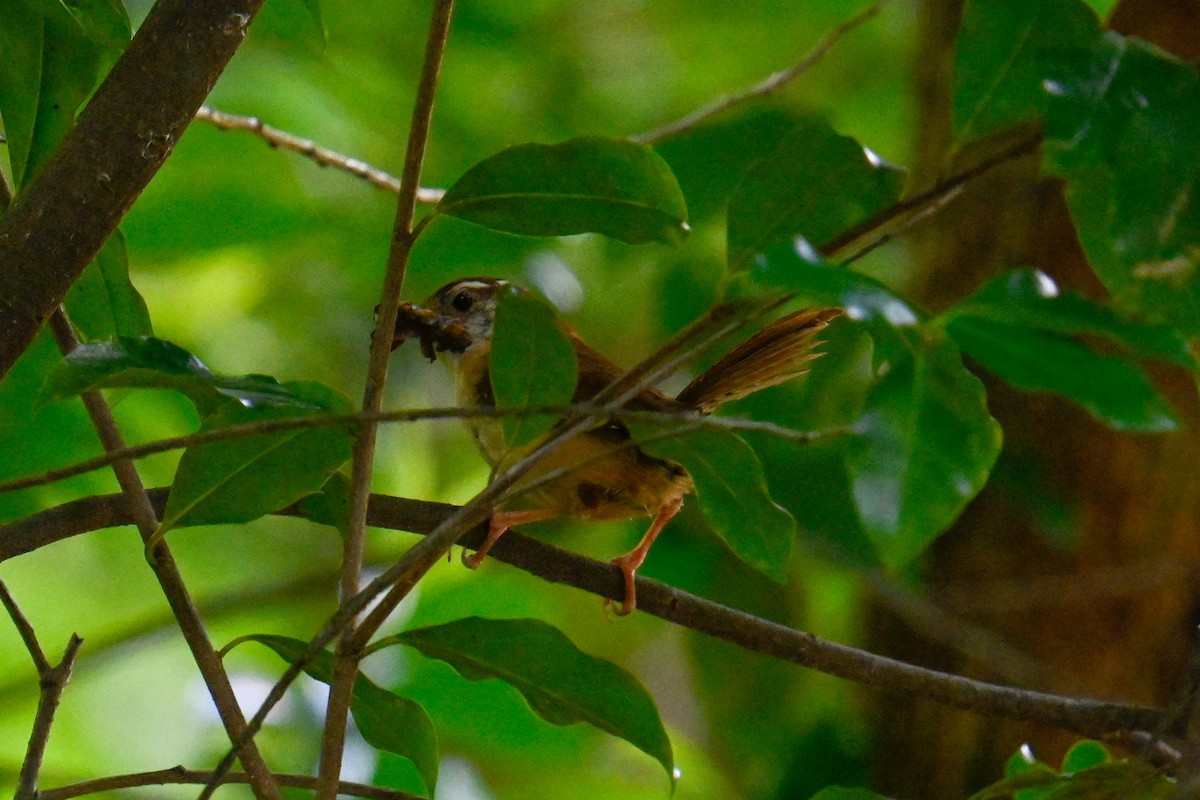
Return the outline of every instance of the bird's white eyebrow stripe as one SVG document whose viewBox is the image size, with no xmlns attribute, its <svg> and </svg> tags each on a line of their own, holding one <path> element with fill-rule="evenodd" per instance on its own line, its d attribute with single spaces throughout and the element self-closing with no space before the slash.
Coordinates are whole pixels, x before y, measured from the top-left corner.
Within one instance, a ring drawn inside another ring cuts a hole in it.
<svg viewBox="0 0 1200 800">
<path fill-rule="evenodd" d="M 460 290 L 467 289 L 485 289 L 496 284 L 480 281 L 472 281 L 468 280 L 455 284 L 452 288 Z M 504 282 L 497 281 L 497 283 L 502 283 Z"/>
</svg>

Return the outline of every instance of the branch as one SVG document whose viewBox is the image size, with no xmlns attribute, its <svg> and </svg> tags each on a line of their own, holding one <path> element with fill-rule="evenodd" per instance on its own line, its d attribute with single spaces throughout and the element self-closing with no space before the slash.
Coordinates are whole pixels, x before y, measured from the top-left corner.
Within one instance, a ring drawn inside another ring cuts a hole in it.
<svg viewBox="0 0 1200 800">
<path fill-rule="evenodd" d="M 179 766 L 168 769 L 108 777 L 74 784 L 43 791 L 38 794 L 38 800 L 67 800 L 85 795 L 146 786 L 176 784 L 206 784 L 214 778 L 212 772 L 192 770 Z M 356 783 L 342 781 L 337 784 L 337 793 L 374 800 L 423 800 L 409 793 Z M 291 788 L 312 789 L 316 787 L 316 778 L 302 775 L 276 774 L 275 778 L 280 785 Z M 226 773 L 218 779 L 218 784 L 244 784 L 251 781 L 245 772 Z"/>
<path fill-rule="evenodd" d="M 923 668 L 836 643 L 708 601 L 638 575 L 636 581 L 640 611 L 729 642 L 746 649 L 887 691 L 925 698 L 973 713 L 1036 722 L 1091 737 L 1158 729 L 1165 717 L 1162 709 L 1099 702 L 996 685 Z M 495 544 L 490 556 L 548 581 L 567 585 L 610 599 L 621 600 L 624 588 L 623 578 L 616 568 L 510 531 Z M 458 509 L 453 506 L 372 494 L 367 522 L 372 526 L 424 534 L 434 530 Z M 95 511 L 97 518 L 121 524 L 121 495 L 108 495 L 75 502 L 61 508 L 63 518 L 78 519 L 84 506 Z M 481 543 L 486 532 L 478 526 L 458 542 L 473 549 Z M 0 527 L 0 541 L 7 537 L 9 526 Z M 151 495 L 165 497 L 163 490 L 152 490 Z M 293 507 L 280 513 L 299 515 Z"/>
<path fill-rule="evenodd" d="M 741 92 L 718 99 L 694 111 L 675 121 L 630 138 L 634 141 L 649 145 L 680 135 L 732 109 L 754 100 L 776 92 L 815 66 L 840 39 L 875 16 L 889 0 L 877 0 L 857 14 L 841 22 L 826 33 L 800 61 L 790 67 L 775 73 Z"/>
<path fill-rule="evenodd" d="M 292 151 L 309 158 L 322 167 L 332 167 L 363 179 L 375 186 L 394 193 L 399 193 L 402 181 L 390 174 L 363 161 L 319 145 L 312 140 L 303 138 L 266 124 L 259 117 L 234 115 L 203 105 L 197 112 L 196 119 L 207 123 L 221 130 L 238 130 L 247 131 L 260 137 L 272 147 Z M 418 188 L 417 199 L 421 203 L 436 204 L 444 194 L 446 190 L 434 188 Z"/>
<path fill-rule="evenodd" d="M 11 209 L 0 221 L 0 378 L 14 364 L 166 158 L 243 39 L 246 30 L 263 0 L 158 0 L 126 50 L 36 179 L 20 191 Z"/>
<path fill-rule="evenodd" d="M 15 793 L 16 800 L 35 800 L 38 796 L 37 783 L 56 711 L 83 640 L 73 633 L 58 665 L 51 665 L 42 650 L 32 626 L 22 612 L 6 586 L 0 581 L 0 600 L 9 614 L 31 656 L 38 674 L 40 691 L 38 704 L 25 757 L 20 772 Z"/>
<path fill-rule="evenodd" d="M 428 142 L 439 75 L 447 44 L 455 0 L 434 0 L 423 63 L 410 124 L 403 173 L 375 328 L 372 336 L 362 406 L 364 413 L 376 413 L 381 410 L 401 295 L 409 257 L 418 235 L 413 225 L 420 177 Z M 335 800 L 342 761 L 346 728 L 359 657 L 355 641 L 355 613 L 346 619 L 335 654 L 322 737 L 316 800 Z M 361 424 L 352 457 L 349 511 L 343 538 L 341 597 L 345 602 L 359 592 L 367 511 L 377 438 L 378 424 L 369 420 Z"/>
<path fill-rule="evenodd" d="M 159 543 L 153 549 L 155 557 L 150 564 L 171 609 L 231 741 L 236 741 L 244 734 L 246 724 L 230 682 L 182 577 L 165 543 Z M 153 507 L 135 466 L 130 459 L 113 462 L 113 469 L 143 542 L 154 542 L 159 525 L 159 515 Z M 83 402 L 103 447 L 107 451 L 124 450 L 125 444 L 107 401 L 98 390 L 82 393 Z M 252 740 L 240 755 L 243 765 L 249 773 L 255 794 L 261 800 L 279 800 L 281 796 L 268 768 Z M 68 354 L 79 346 L 79 342 L 62 307 L 51 316 L 51 327 L 61 352 Z"/>
</svg>

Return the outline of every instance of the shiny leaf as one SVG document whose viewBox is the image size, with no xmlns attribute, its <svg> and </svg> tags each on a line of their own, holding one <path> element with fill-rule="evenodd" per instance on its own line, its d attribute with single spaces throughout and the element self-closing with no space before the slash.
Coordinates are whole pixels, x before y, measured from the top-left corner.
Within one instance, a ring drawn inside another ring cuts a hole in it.
<svg viewBox="0 0 1200 800">
<path fill-rule="evenodd" d="M 964 366 L 957 348 L 949 338 L 935 330 L 921 330 L 912 340 L 913 348 L 910 357 L 881 362 L 861 416 L 854 425 L 845 456 L 858 515 L 885 563 L 895 568 L 907 564 L 947 528 L 983 486 L 1000 451 L 1001 431 L 988 412 L 984 387 Z"/>
<path fill-rule="evenodd" d="M 439 763 L 438 744 L 432 721 L 422 707 L 415 702 L 384 689 L 359 672 L 356 677 L 351 698 L 351 712 L 362 736 L 373 747 L 406 758 L 413 763 L 425 784 L 428 796 L 432 797 L 436 786 Z M 257 634 L 244 637 L 238 641 L 254 641 L 267 646 L 289 663 L 295 663 L 308 647 L 306 642 L 288 637 Z M 311 677 L 328 685 L 333 676 L 333 655 L 323 649 L 304 670 Z"/>
<path fill-rule="evenodd" d="M 499 296 L 495 319 L 490 365 L 490 375 L 497 408 L 528 408 L 570 404 L 578 377 L 576 357 L 571 343 L 560 326 L 554 311 L 546 303 L 523 291 L 509 288 Z M 502 418 L 506 447 L 516 448 L 535 440 L 549 429 L 557 419 L 556 415 L 531 415 Z"/>
<path fill-rule="evenodd" d="M 949 526 L 985 483 L 1000 449 L 1000 428 L 987 412 L 984 388 L 965 366 L 953 341 L 921 312 L 874 279 L 822 261 L 803 240 L 768 248 L 737 281 L 738 291 L 784 288 L 797 294 L 799 303 L 842 306 L 846 323 L 865 330 L 873 340 L 869 383 L 858 418 L 849 424 L 850 432 L 825 448 L 809 448 L 815 464 L 840 472 L 838 484 L 849 492 L 858 521 L 883 563 L 896 568 L 908 563 Z"/>
<path fill-rule="evenodd" d="M 1046 164 L 1049 171 L 1067 179 L 1066 198 L 1084 250 L 1092 266 L 1120 306 L 1136 310 L 1149 319 L 1171 324 L 1192 335 L 1200 332 L 1200 245 L 1200 167 L 1194 155 L 1200 148 L 1200 80 L 1194 68 L 1143 42 L 1108 32 L 1087 57 L 1066 65 L 1047 83 L 1048 93 Z"/>
<path fill-rule="evenodd" d="M 555 726 L 584 722 L 625 740 L 657 760 L 671 777 L 674 769 L 671 745 L 649 693 L 635 677 L 617 665 L 581 652 L 562 632 L 540 620 L 526 619 L 497 620 L 471 617 L 440 625 L 407 631 L 378 641 L 372 649 L 397 644 L 410 645 L 429 657 L 444 660 L 468 680 L 500 679 L 517 689 L 537 714 Z"/>
<path fill-rule="evenodd" d="M 42 390 L 42 401 L 60 399 L 91 390 L 106 388 L 164 388 L 179 391 L 192 401 L 202 418 L 206 418 L 231 401 L 246 407 L 280 407 L 316 411 L 326 407 L 310 398 L 310 393 L 296 394 L 268 375 L 223 376 L 212 373 L 196 356 L 170 342 L 152 337 L 117 337 L 106 341 L 84 344 L 75 349 L 50 371 Z"/>
<path fill-rule="evenodd" d="M 644 450 L 654 456 L 675 461 L 686 467 L 695 484 L 696 498 L 709 524 L 738 558 L 760 572 L 782 584 L 787 578 L 791 550 L 795 539 L 796 525 L 791 515 L 770 497 L 762 465 L 753 449 L 734 433 L 717 428 L 707 428 L 664 438 L 658 438 L 678 423 L 659 425 L 630 421 L 627 425 Z"/>
<path fill-rule="evenodd" d="M 1094 12 L 1078 0 L 971 0 L 965 6 L 955 52 L 953 118 L 955 137 L 961 141 L 972 140 L 1006 127 L 1039 119 L 1043 116 L 1046 103 L 1043 82 L 1055 63 L 1087 51 L 1099 35 L 1099 23 Z"/>
<path fill-rule="evenodd" d="M 247 522 L 279 509 L 321 488 L 333 472 L 349 459 L 355 434 L 350 426 L 318 426 L 205 443 L 187 449 L 180 460 L 157 537 L 174 528 L 192 525 Z M 308 416 L 322 412 L 347 413 L 350 409 L 349 401 L 318 383 L 294 383 L 281 386 L 292 396 L 307 402 L 310 407 L 284 406 L 247 407 L 230 402 L 206 420 L 202 431 L 232 425 Z"/>
<path fill-rule="evenodd" d="M 884 161 L 851 138 L 837 134 L 825 120 L 813 119 L 800 124 L 767 156 L 750 168 L 729 199 L 727 257 L 730 268 L 738 268 L 767 246 L 799 235 L 817 247 L 879 210 L 895 202 L 904 186 L 905 171 Z"/>
<path fill-rule="evenodd" d="M 650 148 L 625 140 L 586 136 L 555 145 L 525 144 L 511 147 L 471 168 L 447 190 L 436 211 L 498 230 L 524 235 L 553 236 L 596 232 L 633 244 L 655 241 L 674 243 L 686 233 L 686 209 L 680 188 L 666 163 Z"/>
<path fill-rule="evenodd" d="M 1141 326 L 1123 319 L 1108 309 L 1073 293 L 1059 294 L 1052 281 L 1040 273 L 1022 271 L 999 278 L 945 313 L 946 328 L 962 349 L 997 374 L 1022 389 L 1053 391 L 1069 398 L 1115 429 L 1141 431 L 1175 430 L 1179 425 L 1172 409 L 1131 357 L 1101 353 L 1073 337 L 1082 334 L 1097 335 L 1140 355 L 1165 358 L 1187 366 L 1194 366 L 1186 341 L 1172 329 L 1162 326 Z"/>
</svg>

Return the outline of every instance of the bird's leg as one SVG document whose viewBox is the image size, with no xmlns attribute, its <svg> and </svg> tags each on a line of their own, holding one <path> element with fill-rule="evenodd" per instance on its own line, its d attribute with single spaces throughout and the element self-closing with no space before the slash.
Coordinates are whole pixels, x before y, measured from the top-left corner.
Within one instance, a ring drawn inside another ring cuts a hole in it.
<svg viewBox="0 0 1200 800">
<path fill-rule="evenodd" d="M 610 563 L 619 567 L 625 578 L 625 591 L 623 603 L 615 612 L 622 616 L 632 613 L 636 607 L 636 596 L 635 573 L 644 561 L 652 544 L 667 524 L 680 510 L 683 504 L 683 498 L 681 494 L 670 500 L 661 507 L 644 536 L 630 552 L 613 559 Z"/>
<path fill-rule="evenodd" d="M 512 527 L 524 524 L 543 520 L 555 516 L 555 512 L 545 509 L 515 511 L 494 511 L 490 519 L 488 534 L 476 552 L 468 555 L 464 549 L 462 558 L 463 564 L 472 569 L 478 568 L 492 547 L 499 538 Z"/>
</svg>

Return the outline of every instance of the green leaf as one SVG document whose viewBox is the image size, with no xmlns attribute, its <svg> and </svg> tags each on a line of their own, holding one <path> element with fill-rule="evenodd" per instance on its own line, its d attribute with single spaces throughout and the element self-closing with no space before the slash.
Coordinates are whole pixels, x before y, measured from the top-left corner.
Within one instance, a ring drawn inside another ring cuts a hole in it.
<svg viewBox="0 0 1200 800">
<path fill-rule="evenodd" d="M 323 487 L 330 475 L 350 457 L 354 439 L 352 426 L 318 426 L 213 442 L 188 448 L 181 457 L 156 539 L 173 528 L 192 525 L 246 522 L 275 511 Z M 292 396 L 309 402 L 311 407 L 285 406 L 246 407 L 235 403 L 226 404 L 205 421 L 202 431 L 231 425 L 310 416 L 320 412 L 348 413 L 350 402 L 318 383 L 290 383 L 282 386 Z"/>
<path fill-rule="evenodd" d="M 571 402 L 578 376 L 577 362 L 573 347 L 560 325 L 553 309 L 534 295 L 511 286 L 498 297 L 490 359 L 490 377 L 497 408 L 526 408 L 554 405 L 566 405 Z M 547 431 L 559 417 L 555 415 L 531 415 L 503 418 L 504 441 L 510 450 L 535 440 Z"/>
<path fill-rule="evenodd" d="M 1081 740 L 1073 745 L 1063 758 L 1062 767 L 1063 774 L 1074 773 L 1108 763 L 1112 761 L 1111 756 L 1102 743 L 1092 740 Z"/>
<path fill-rule="evenodd" d="M 1145 43 L 1108 32 L 1086 58 L 1064 66 L 1047 84 L 1049 95 L 1045 160 L 1048 171 L 1067 179 L 1066 198 L 1084 250 L 1092 266 L 1120 306 L 1136 310 L 1149 319 L 1172 324 L 1191 336 L 1200 333 L 1200 277 L 1196 268 L 1200 255 L 1200 165 L 1194 155 L 1200 148 L 1200 80 L 1194 68 Z"/>
<path fill-rule="evenodd" d="M 73 285 L 64 302 L 72 323 L 84 340 L 93 341 L 117 336 L 136 337 L 153 335 L 148 309 L 144 300 L 129 278 L 128 259 L 124 238 L 119 229 L 107 240 L 96 258 Z"/>
<path fill-rule="evenodd" d="M 432 797 L 436 786 L 439 763 L 438 744 L 432 721 L 422 707 L 415 702 L 384 689 L 359 672 L 356 677 L 351 700 L 351 711 L 361 735 L 372 747 L 404 757 L 413 763 L 425 784 L 427 796 Z M 308 643 L 289 637 L 257 634 L 243 637 L 236 642 L 253 641 L 267 646 L 289 663 L 296 663 L 308 647 Z M 333 674 L 333 654 L 322 649 L 304 670 L 311 677 L 328 685 Z"/>
<path fill-rule="evenodd" d="M 127 337 L 119 336 L 107 341 L 84 344 L 74 350 L 49 372 L 43 387 L 41 401 L 56 400 L 89 391 L 105 388 L 157 388 L 178 390 L 194 403 L 202 419 L 207 418 L 231 401 L 248 408 L 279 407 L 313 411 L 327 410 L 338 402 L 326 397 L 314 400 L 310 391 L 297 394 L 268 375 L 223 376 L 212 373 L 196 356 L 170 342 L 152 337 Z"/>
<path fill-rule="evenodd" d="M 499 620 L 470 617 L 442 625 L 412 630 L 379 640 L 372 649 L 398 644 L 410 645 L 429 657 L 444 660 L 468 680 L 500 679 L 516 688 L 539 716 L 556 726 L 584 722 L 625 740 L 657 760 L 674 783 L 674 766 L 671 745 L 650 695 L 635 677 L 617 665 L 581 652 L 562 632 L 540 620 L 526 619 Z"/>
<path fill-rule="evenodd" d="M 312 521 L 330 526 L 344 533 L 349 516 L 351 480 L 342 472 L 333 472 L 319 491 L 300 498 L 296 504 L 304 517 Z"/>
<path fill-rule="evenodd" d="M 837 134 L 824 119 L 812 119 L 800 124 L 766 157 L 749 169 L 729 200 L 727 254 L 729 267 L 735 270 L 767 246 L 799 235 L 817 247 L 879 210 L 895 202 L 904 186 L 905 171 L 884 161 L 851 138 Z"/>
<path fill-rule="evenodd" d="M 914 338 L 911 358 L 882 363 L 860 419 L 854 425 L 846 457 L 859 516 L 885 563 L 896 568 L 912 562 L 955 518 L 984 485 L 1001 448 L 1001 431 L 988 413 L 983 385 L 965 368 L 954 342 L 936 330 L 924 331 Z"/>
<path fill-rule="evenodd" d="M 1126 358 L 1101 354 L 1068 338 L 1049 335 L 1018 325 L 960 316 L 947 324 L 947 330 L 964 351 L 1007 381 L 1024 390 L 1056 392 L 1077 403 L 1112 428 L 1125 431 L 1158 432 L 1177 430 L 1180 424 L 1172 409 L 1140 368 Z"/>
<path fill-rule="evenodd" d="M 695 484 L 696 497 L 707 521 L 735 555 L 748 565 L 778 582 L 785 583 L 790 565 L 789 558 L 796 534 L 795 519 L 771 498 L 762 466 L 753 449 L 733 432 L 717 428 L 707 428 L 661 439 L 660 434 L 680 425 L 676 423 L 658 424 L 628 421 L 627 425 L 644 450 L 654 456 L 675 461 L 686 467 Z"/>
<path fill-rule="evenodd" d="M 927 315 L 874 279 L 823 260 L 803 238 L 791 242 L 772 245 L 754 259 L 745 272 L 734 277 L 731 287 L 732 292 L 758 292 L 783 289 L 795 295 L 798 302 L 815 306 L 835 306 L 843 309 L 846 317 L 865 327 L 875 340 L 876 362 L 912 351 L 910 330 L 924 320 Z"/>
<path fill-rule="evenodd" d="M 132 32 L 130 20 L 123 4 L 120 0 L 61 0 L 62 4 L 74 18 L 87 36 L 100 47 L 116 50 L 123 50 L 130 40 Z"/>
<path fill-rule="evenodd" d="M 436 211 L 505 232 L 537 236 L 555 236 L 596 232 L 633 244 L 657 241 L 674 244 L 687 232 L 686 209 L 680 188 L 666 163 L 650 148 L 625 140 L 586 136 L 555 145 L 527 144 L 513 146 L 472 167 L 449 188 Z"/>
<path fill-rule="evenodd" d="M 1025 271 L 1003 276 L 945 313 L 946 328 L 966 353 L 1014 385 L 1025 390 L 1056 392 L 1079 404 L 1114 429 L 1148 432 L 1174 430 L 1180 426 L 1171 407 L 1136 363 L 1130 357 L 1102 354 L 1071 337 L 1079 333 L 1100 336 L 1137 352 L 1166 358 L 1187 366 L 1194 366 L 1185 340 L 1171 329 L 1160 326 L 1138 326 L 1076 294 L 1059 294 L 1051 279 L 1040 273 Z"/>
<path fill-rule="evenodd" d="M 1043 82 L 1055 64 L 1087 51 L 1100 35 L 1100 24 L 1093 11 L 1078 0 L 970 0 L 965 7 L 956 45 L 953 97 L 953 121 L 955 137 L 960 141 L 973 140 L 1003 128 L 1039 119 L 1044 115 L 1046 103 Z"/>
<path fill-rule="evenodd" d="M 810 798 L 810 800 L 890 800 L 886 796 L 880 795 L 865 788 L 832 786 L 821 790 Z"/>
<path fill-rule="evenodd" d="M 0 33 L 0 97 L 0 114 L 4 121 L 14 182 L 19 187 L 24 185 L 49 156 L 73 122 L 76 109 L 91 91 L 99 71 L 99 49 L 62 4 L 53 0 L 17 0 L 9 3 Z"/>
<path fill-rule="evenodd" d="M 902 567 L 922 552 L 951 523 L 985 483 L 1000 449 L 1000 428 L 987 412 L 985 390 L 964 365 L 957 347 L 938 325 L 927 322 L 924 314 L 873 279 L 824 262 L 802 241 L 792 245 L 775 245 L 758 256 L 736 284 L 738 291 L 785 288 L 796 293 L 799 302 L 843 307 L 847 323 L 863 328 L 873 337 L 872 378 L 859 418 L 850 425 L 850 432 L 835 445 L 858 518 L 881 560 L 890 567 Z"/>
<path fill-rule="evenodd" d="M 722 115 L 655 144 L 655 149 L 666 161 L 677 179 L 685 197 L 690 218 L 694 224 L 723 213 L 730 195 L 752 165 L 766 153 L 776 148 L 780 142 L 804 117 L 792 111 L 772 106 L 755 105 L 738 114 Z"/>
<path fill-rule="evenodd" d="M 1139 358 L 1161 360 L 1192 370 L 1197 369 L 1197 361 L 1191 350 L 1188 338 L 1172 326 L 1127 319 L 1108 305 L 1095 302 L 1075 292 L 1061 291 L 1051 278 L 1040 271 L 1026 269 L 1006 273 L 989 282 L 973 295 L 957 304 L 942 315 L 944 319 L 963 315 L 1000 322 L 1008 322 L 1066 336 L 1084 335 L 1098 337 Z"/>
</svg>

